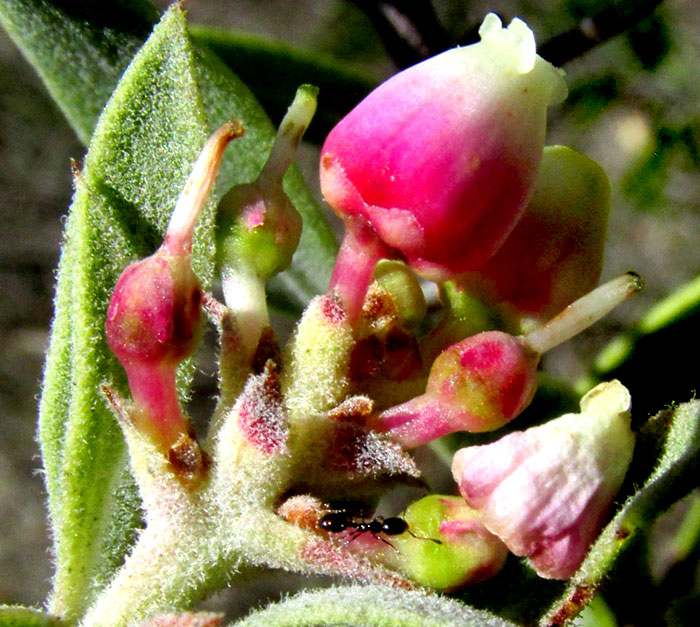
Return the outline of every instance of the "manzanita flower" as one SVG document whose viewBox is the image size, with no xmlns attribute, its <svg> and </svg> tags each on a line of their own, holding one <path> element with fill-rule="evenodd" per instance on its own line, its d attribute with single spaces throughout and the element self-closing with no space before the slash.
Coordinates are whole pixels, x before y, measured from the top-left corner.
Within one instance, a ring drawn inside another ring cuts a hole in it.
<svg viewBox="0 0 700 627">
<path fill-rule="evenodd" d="M 604 523 L 610 506 L 619 490 L 632 458 L 634 436 L 630 428 L 630 394 L 618 380 L 598 385 L 582 398 L 580 414 L 567 414 L 544 425 L 510 434 L 491 444 L 464 448 L 456 453 L 452 466 L 453 475 L 467 504 L 481 513 L 480 519 L 489 531 L 497 535 L 515 555 L 527 556 L 538 574 L 546 578 L 567 579 L 577 570 Z"/>
<path fill-rule="evenodd" d="M 125 369 L 136 408 L 131 415 L 136 427 L 148 436 L 164 454 L 172 455 L 175 447 L 191 447 L 190 429 L 179 403 L 176 386 L 176 367 L 195 349 L 201 326 L 201 286 L 191 267 L 191 255 L 193 232 L 215 177 L 225 145 L 243 133 L 240 122 L 229 122 L 215 132 L 204 147 L 179 198 L 170 220 L 164 242 L 154 254 L 127 267 L 117 282 L 107 311 L 106 332 L 108 344 Z"/>
<path fill-rule="evenodd" d="M 459 284 L 487 297 L 489 301 L 505 307 L 506 313 L 517 318 L 522 327 L 546 320 L 595 287 L 600 277 L 610 202 L 609 183 L 604 170 L 593 160 L 565 146 L 545 147 L 534 194 L 524 214 L 499 250 L 478 270 L 459 277 Z"/>
<path fill-rule="evenodd" d="M 425 393 L 397 406 L 388 409 L 369 420 L 373 429 L 388 433 L 405 447 L 415 447 L 456 431 L 484 432 L 497 429 L 516 417 L 530 402 L 536 390 L 537 382 L 536 371 L 541 356 L 548 350 L 572 337 L 596 321 L 641 288 L 641 282 L 637 274 L 629 273 L 610 281 L 578 300 L 553 319 L 525 335 L 515 336 L 499 331 L 487 331 L 465 339 L 449 347 L 439 355 L 432 365 Z"/>
<path fill-rule="evenodd" d="M 397 74 L 370 94 L 331 131 L 323 147 L 321 161 L 321 184 L 324 197 L 345 222 L 346 234 L 330 285 L 338 291 L 351 320 L 357 316 L 376 262 L 381 257 L 403 257 L 427 278 L 442 280 L 482 265 L 497 249 L 517 221 L 531 196 L 543 149 L 547 107 L 564 99 L 567 90 L 561 72 L 536 54 L 534 35 L 524 22 L 516 18 L 505 30 L 497 16 L 489 14 L 480 28 L 480 43 L 450 50 Z"/>
</svg>

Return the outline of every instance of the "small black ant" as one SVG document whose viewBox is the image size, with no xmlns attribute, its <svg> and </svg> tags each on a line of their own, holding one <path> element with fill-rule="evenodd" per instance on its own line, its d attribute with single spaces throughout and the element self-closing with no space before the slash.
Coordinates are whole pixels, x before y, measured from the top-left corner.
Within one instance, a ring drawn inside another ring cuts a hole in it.
<svg viewBox="0 0 700 627">
<path fill-rule="evenodd" d="M 337 511 L 327 513 L 320 518 L 318 525 L 321 529 L 333 533 L 340 533 L 349 529 L 355 531 L 345 544 L 349 543 L 363 533 L 370 533 L 376 538 L 395 549 L 394 545 L 383 536 L 397 536 L 407 532 L 414 538 L 430 540 L 442 545 L 442 541 L 431 538 L 424 538 L 417 536 L 409 529 L 409 524 L 401 517 L 377 517 L 371 520 L 357 520 L 346 511 Z"/>
</svg>

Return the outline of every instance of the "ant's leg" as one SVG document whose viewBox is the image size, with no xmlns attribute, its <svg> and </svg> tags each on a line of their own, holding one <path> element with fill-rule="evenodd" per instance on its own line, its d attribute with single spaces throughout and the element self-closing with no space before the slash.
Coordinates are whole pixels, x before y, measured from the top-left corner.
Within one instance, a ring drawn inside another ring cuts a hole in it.
<svg viewBox="0 0 700 627">
<path fill-rule="evenodd" d="M 350 529 L 347 534 L 344 543 L 343 541 L 343 546 L 347 545 L 351 542 L 353 541 L 363 533 L 361 530 L 355 529 Z"/>
<path fill-rule="evenodd" d="M 396 548 L 390 541 L 379 535 L 374 535 L 375 538 L 380 540 L 391 547 L 396 551 L 397 550 Z"/>
</svg>

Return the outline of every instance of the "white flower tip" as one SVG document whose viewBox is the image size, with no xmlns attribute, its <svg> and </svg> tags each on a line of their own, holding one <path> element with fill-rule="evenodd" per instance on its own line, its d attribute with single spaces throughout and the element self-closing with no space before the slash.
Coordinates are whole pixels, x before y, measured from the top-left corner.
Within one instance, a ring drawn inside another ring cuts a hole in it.
<svg viewBox="0 0 700 627">
<path fill-rule="evenodd" d="M 479 29 L 479 34 L 482 40 L 492 40 L 499 36 L 502 30 L 502 23 L 499 17 L 494 13 L 488 13 L 485 17 Z"/>
<path fill-rule="evenodd" d="M 524 21 L 518 18 L 513 19 L 507 28 L 503 28 L 500 18 L 495 13 L 488 13 L 485 18 L 479 30 L 482 43 L 495 46 L 512 56 L 515 71 L 520 74 L 527 74 L 535 70 L 536 65 L 540 68 L 546 68 L 543 74 L 545 82 L 549 89 L 548 105 L 561 103 L 568 96 L 568 90 L 564 78 L 564 71 L 539 58 L 537 54 L 534 33 Z"/>
<path fill-rule="evenodd" d="M 512 49 L 516 59 L 516 69 L 518 73 L 526 74 L 533 70 L 536 60 L 536 45 L 534 35 L 532 31 L 525 22 L 517 18 L 513 19 L 510 25 L 504 29 L 500 19 L 495 13 L 488 13 L 479 30 L 479 34 L 483 42 L 491 42 L 500 46 L 507 46 Z"/>
<path fill-rule="evenodd" d="M 631 407 L 631 396 L 626 387 L 617 380 L 608 382 L 604 382 L 598 385 L 587 393 L 581 400 L 581 408 L 582 412 L 610 415 L 628 414 Z"/>
</svg>

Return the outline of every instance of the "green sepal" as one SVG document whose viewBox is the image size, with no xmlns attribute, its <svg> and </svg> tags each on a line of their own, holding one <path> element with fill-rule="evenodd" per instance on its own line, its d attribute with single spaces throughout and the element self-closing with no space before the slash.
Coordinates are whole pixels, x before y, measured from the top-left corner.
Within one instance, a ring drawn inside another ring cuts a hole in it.
<svg viewBox="0 0 700 627">
<path fill-rule="evenodd" d="M 281 247 L 277 240 L 279 236 L 274 229 L 262 225 L 248 230 L 238 212 L 233 208 L 240 209 L 246 206 L 244 199 L 247 191 L 252 189 L 245 185 L 245 189 L 232 190 L 223 200 L 217 213 L 217 264 L 221 267 L 246 268 L 265 281 L 290 265 L 295 248 L 288 245 Z M 251 193 L 247 193 L 253 203 L 256 199 Z M 232 201 L 228 207 L 227 199 Z"/>
</svg>

